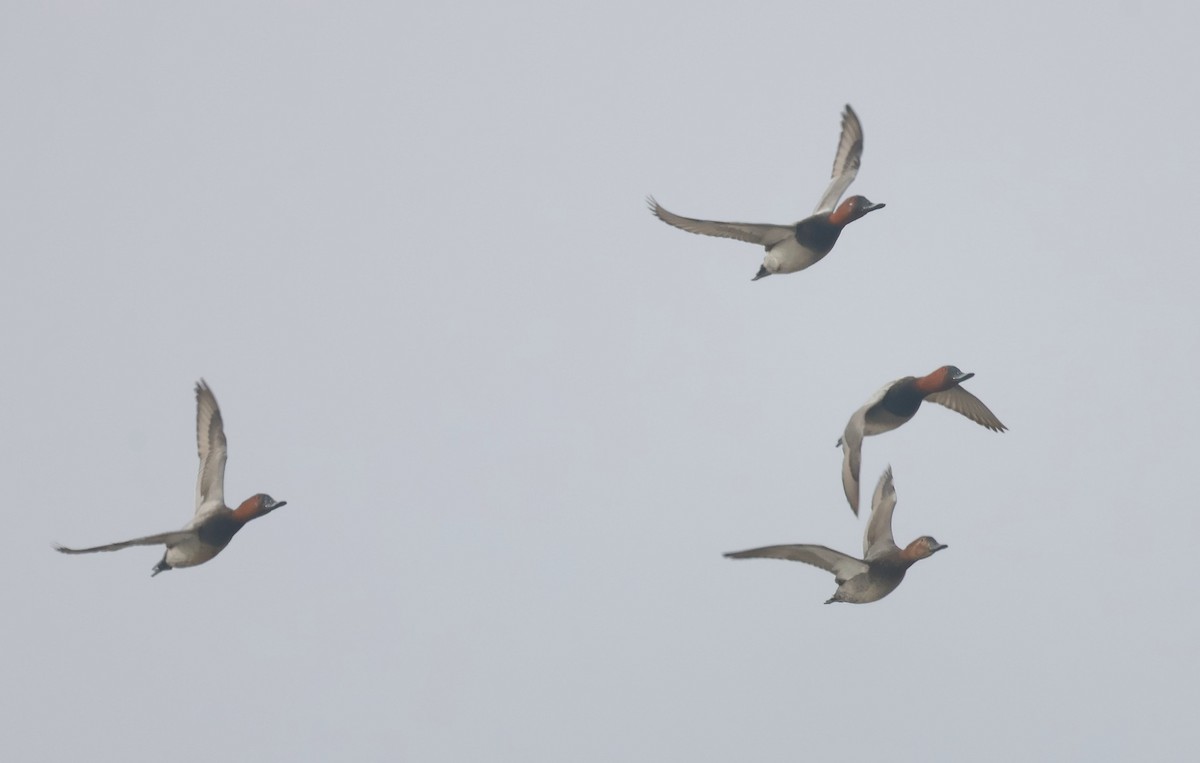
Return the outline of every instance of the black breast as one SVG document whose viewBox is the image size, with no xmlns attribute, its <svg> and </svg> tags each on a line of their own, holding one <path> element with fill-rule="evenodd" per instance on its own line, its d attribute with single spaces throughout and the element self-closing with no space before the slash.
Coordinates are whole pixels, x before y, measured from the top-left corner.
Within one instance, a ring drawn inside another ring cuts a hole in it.
<svg viewBox="0 0 1200 763">
<path fill-rule="evenodd" d="M 795 228 L 795 236 L 798 242 L 807 249 L 822 254 L 828 253 L 834 246 L 842 230 L 841 226 L 831 224 L 823 217 L 814 216 L 796 223 Z"/>
<path fill-rule="evenodd" d="M 923 394 L 918 391 L 913 377 L 909 377 L 896 383 L 888 390 L 880 404 L 885 410 L 899 417 L 910 417 L 915 414 L 924 398 Z"/>
<path fill-rule="evenodd" d="M 243 525 L 227 514 L 219 514 L 206 521 L 196 530 L 201 542 L 219 547 L 224 547 Z"/>
</svg>

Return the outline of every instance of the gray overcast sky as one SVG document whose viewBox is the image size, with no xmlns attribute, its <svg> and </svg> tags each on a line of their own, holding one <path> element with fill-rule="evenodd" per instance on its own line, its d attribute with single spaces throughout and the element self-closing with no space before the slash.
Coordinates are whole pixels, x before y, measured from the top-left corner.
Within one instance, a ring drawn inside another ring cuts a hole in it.
<svg viewBox="0 0 1200 763">
<path fill-rule="evenodd" d="M 9 2 L 0 11 L 0 341 L 9 552 L 0 559 L 0 711 L 4 760 L 591 761 L 869 760 L 887 748 L 902 760 L 1191 760 L 1200 741 L 1200 610 L 1194 553 L 1198 329 L 1196 236 L 1200 71 L 1195 3 L 928 4 L 760 3 L 453 4 L 212 2 L 200 4 Z M 876 605 L 823 607 L 834 580 L 807 565 L 722 559 L 722 552 L 771 543 L 814 542 L 857 553 L 863 527 L 844 504 L 835 442 L 851 413 L 882 383 L 951 363 L 978 375 L 967 384 L 1012 430 L 999 436 L 934 405 L 901 430 L 866 441 L 862 479 L 869 490 L 888 463 L 895 469 L 897 541 L 931 533 L 951 548 L 914 568 L 900 590 Z M 752 283 L 761 249 L 673 230 L 646 212 L 644 194 L 687 216 L 786 223 L 807 215 L 826 185 L 845 102 L 858 110 L 866 135 L 862 169 L 852 189 L 888 206 L 849 227 L 831 256 L 804 272 Z M 222 404 L 231 451 L 225 490 L 231 502 L 264 490 L 290 505 L 246 529 L 214 563 L 149 579 L 159 549 L 63 558 L 49 544 L 94 544 L 178 528 L 190 519 L 196 468 L 192 384 L 203 375 Z"/>
</svg>

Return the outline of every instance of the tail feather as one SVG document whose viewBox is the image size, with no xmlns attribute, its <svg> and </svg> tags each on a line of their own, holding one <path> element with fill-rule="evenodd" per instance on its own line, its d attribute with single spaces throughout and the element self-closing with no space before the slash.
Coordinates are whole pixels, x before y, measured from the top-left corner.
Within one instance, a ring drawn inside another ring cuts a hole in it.
<svg viewBox="0 0 1200 763">
<path fill-rule="evenodd" d="M 167 563 L 166 554 L 164 554 L 163 558 L 156 564 L 152 570 L 151 577 L 155 576 L 161 572 L 167 571 L 173 569 L 173 567 Z"/>
</svg>

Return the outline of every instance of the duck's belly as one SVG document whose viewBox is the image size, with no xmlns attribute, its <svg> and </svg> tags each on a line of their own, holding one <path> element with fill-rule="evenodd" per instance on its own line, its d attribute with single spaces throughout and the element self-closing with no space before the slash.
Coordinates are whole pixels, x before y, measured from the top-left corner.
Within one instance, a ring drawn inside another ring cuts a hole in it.
<svg viewBox="0 0 1200 763">
<path fill-rule="evenodd" d="M 782 242 L 768 251 L 764 258 L 763 265 L 770 272 L 776 274 L 782 274 L 800 271 L 812 265 L 824 257 L 827 252 L 817 252 L 803 246 L 793 237 Z"/>
<path fill-rule="evenodd" d="M 201 542 L 198 538 L 192 538 L 169 548 L 166 553 L 166 562 L 172 567 L 187 567 L 201 564 L 213 558 L 220 552 L 222 548 Z"/>
<path fill-rule="evenodd" d="M 879 406 L 875 406 L 870 410 L 865 418 L 864 431 L 864 436 L 875 435 L 893 430 L 910 420 L 914 416 L 910 415 L 904 416 L 895 414 Z"/>
<path fill-rule="evenodd" d="M 880 600 L 895 590 L 903 579 L 903 572 L 899 576 L 863 574 L 857 576 L 843 583 L 836 592 L 839 600 L 849 603 L 870 603 Z"/>
</svg>

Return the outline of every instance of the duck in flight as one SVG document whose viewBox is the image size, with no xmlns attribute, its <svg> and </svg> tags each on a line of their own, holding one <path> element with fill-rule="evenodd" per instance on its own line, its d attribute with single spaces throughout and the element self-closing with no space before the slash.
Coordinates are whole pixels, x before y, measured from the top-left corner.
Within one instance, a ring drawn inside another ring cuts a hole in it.
<svg viewBox="0 0 1200 763">
<path fill-rule="evenodd" d="M 882 599 L 898 587 L 914 563 L 948 547 L 928 535 L 917 538 L 902 549 L 895 544 L 892 531 L 892 516 L 897 500 L 890 466 L 879 480 L 872 502 L 872 513 L 864 535 L 863 560 L 820 545 L 798 544 L 771 546 L 724 554 L 729 558 L 773 558 L 804 562 L 834 574 L 838 587 L 832 597 L 825 602 L 869 603 Z"/>
<path fill-rule="evenodd" d="M 722 222 L 689 218 L 669 212 L 649 196 L 647 201 L 653 214 L 665 223 L 692 233 L 734 239 L 760 245 L 767 250 L 755 281 L 770 275 L 796 272 L 815 264 L 831 251 L 845 226 L 873 211 L 885 207 L 884 203 L 873 203 L 864 196 L 851 196 L 839 205 L 838 201 L 856 177 L 860 166 L 863 147 L 863 132 L 858 117 L 850 106 L 846 105 L 842 118 L 842 129 L 830 183 L 812 215 L 792 225 Z"/>
<path fill-rule="evenodd" d="M 287 501 L 277 501 L 267 494 L 257 494 L 245 500 L 234 510 L 224 504 L 223 484 L 227 455 L 227 443 L 221 414 L 215 396 L 204 381 L 200 379 L 195 388 L 197 403 L 197 440 L 200 465 L 197 483 L 195 516 L 183 529 L 95 547 L 77 549 L 56 545 L 56 550 L 66 554 L 80 554 L 123 549 L 131 546 L 152 545 L 166 545 L 166 552 L 152 571 L 152 576 L 172 568 L 196 566 L 210 560 L 226 547 L 236 533 L 248 522 L 285 505 Z"/>
<path fill-rule="evenodd" d="M 843 449 L 843 485 L 845 494 L 852 510 L 857 516 L 859 503 L 859 476 L 863 438 L 893 430 L 912 419 L 923 401 L 928 400 L 946 407 L 993 431 L 1002 432 L 1007 429 L 984 403 L 959 385 L 974 376 L 974 373 L 964 373 L 954 366 L 944 366 L 923 377 L 906 377 L 890 382 L 880 389 L 859 409 L 852 415 L 837 445 Z"/>
</svg>

